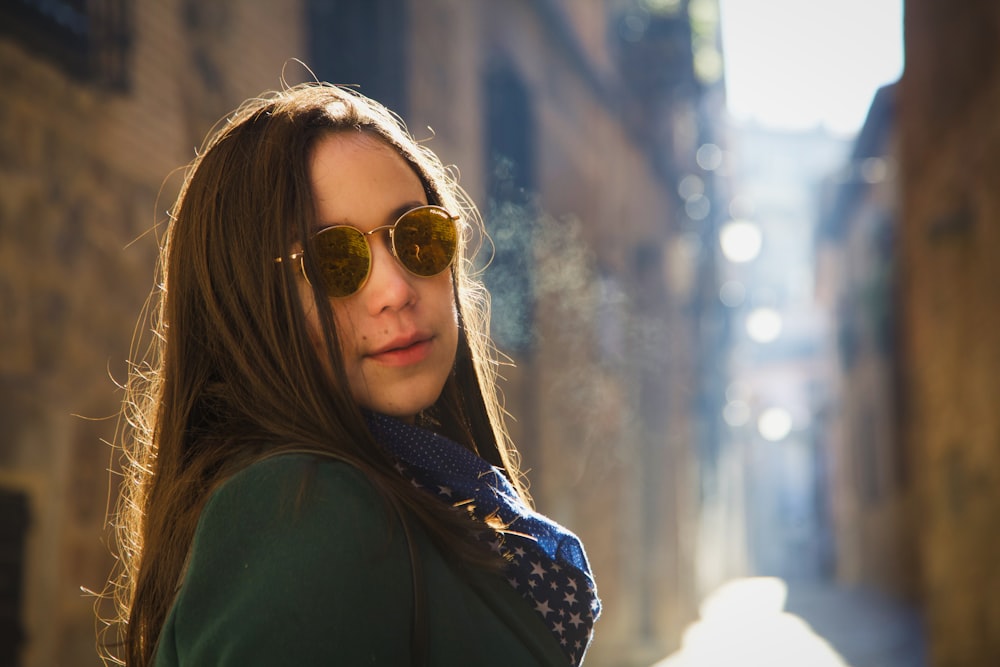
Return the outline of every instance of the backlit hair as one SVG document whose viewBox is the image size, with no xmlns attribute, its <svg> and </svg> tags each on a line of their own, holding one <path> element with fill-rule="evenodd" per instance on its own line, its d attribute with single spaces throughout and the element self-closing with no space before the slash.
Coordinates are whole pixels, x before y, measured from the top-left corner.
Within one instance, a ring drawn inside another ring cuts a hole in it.
<svg viewBox="0 0 1000 667">
<path fill-rule="evenodd" d="M 272 261 L 306 238 L 316 216 L 309 171 L 310 155 L 319 138 L 342 132 L 361 132 L 395 149 L 419 176 L 429 200 L 461 217 L 462 243 L 452 272 L 460 319 L 459 351 L 454 369 L 439 400 L 422 415 L 423 421 L 504 469 L 527 501 L 515 450 L 509 442 L 495 385 L 497 360 L 488 336 L 488 298 L 472 272 L 468 245 L 483 234 L 478 213 L 435 155 L 411 137 L 402 123 L 383 106 L 351 90 L 313 82 L 248 100 L 210 136 L 188 169 L 163 240 L 157 285 L 139 329 L 154 334 L 135 348 L 117 443 L 123 448 L 123 480 L 115 520 L 119 565 L 112 581 L 117 616 L 103 637 L 108 659 L 139 667 L 149 664 L 178 583 L 201 509 L 211 492 L 236 471 L 261 458 L 287 451 L 311 451 L 347 462 L 364 472 L 398 518 L 418 522 L 444 553 L 473 566 L 496 566 L 472 535 L 469 519 L 402 478 L 369 432 L 344 376 L 329 299 L 313 287 L 326 337 L 326 364 L 311 345 L 293 263 Z M 306 274 L 316 275 L 307 254 Z"/>
</svg>

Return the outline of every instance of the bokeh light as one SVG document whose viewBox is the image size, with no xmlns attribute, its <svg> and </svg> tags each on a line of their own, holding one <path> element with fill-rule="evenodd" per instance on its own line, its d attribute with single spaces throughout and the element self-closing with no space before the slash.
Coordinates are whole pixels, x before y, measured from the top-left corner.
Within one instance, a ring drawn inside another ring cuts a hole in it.
<svg viewBox="0 0 1000 667">
<path fill-rule="evenodd" d="M 696 161 L 699 167 L 707 171 L 714 171 L 722 165 L 723 157 L 723 153 L 720 147 L 713 143 L 706 143 L 699 147 L 696 153 Z"/>
<path fill-rule="evenodd" d="M 740 306 L 744 303 L 746 296 L 746 289 L 742 282 L 734 280 L 728 280 L 720 287 L 719 294 L 720 301 L 728 307 L 735 308 Z"/>
<path fill-rule="evenodd" d="M 686 174 L 680 181 L 677 187 L 678 193 L 684 201 L 696 196 L 703 195 L 705 190 L 703 180 L 698 176 L 694 174 Z"/>
<path fill-rule="evenodd" d="M 705 219 L 711 211 L 711 202 L 705 195 L 697 194 L 688 199 L 685 203 L 685 213 L 690 219 L 698 221 Z"/>
<path fill-rule="evenodd" d="M 791 431 L 792 427 L 792 417 L 788 410 L 778 407 L 766 409 L 760 416 L 757 423 L 758 431 L 763 438 L 772 442 L 778 442 L 786 438 Z"/>
<path fill-rule="evenodd" d="M 749 405 L 743 401 L 738 400 L 734 400 L 727 403 L 723 410 L 723 417 L 727 424 L 734 427 L 742 426 L 749 422 L 751 415 L 751 410 Z"/>
<path fill-rule="evenodd" d="M 771 308 L 762 308 L 755 308 L 748 316 L 746 320 L 746 330 L 751 339 L 759 343 L 770 343 L 777 339 L 781 334 L 783 323 L 780 313 Z"/>
<path fill-rule="evenodd" d="M 730 261 L 736 263 L 743 263 L 751 261 L 759 255 L 762 247 L 763 237 L 760 227 L 751 221 L 743 220 L 733 220 L 724 224 L 720 232 L 720 243 L 724 256 Z"/>
</svg>

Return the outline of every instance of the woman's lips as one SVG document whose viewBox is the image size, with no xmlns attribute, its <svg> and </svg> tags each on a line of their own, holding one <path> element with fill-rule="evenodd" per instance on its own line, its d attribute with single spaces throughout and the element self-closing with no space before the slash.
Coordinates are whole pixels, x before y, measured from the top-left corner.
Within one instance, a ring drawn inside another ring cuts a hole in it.
<svg viewBox="0 0 1000 667">
<path fill-rule="evenodd" d="M 390 366 L 405 366 L 415 364 L 427 358 L 431 350 L 432 338 L 425 338 L 399 345 L 385 348 L 381 351 L 368 354 L 368 358 L 382 364 Z"/>
</svg>

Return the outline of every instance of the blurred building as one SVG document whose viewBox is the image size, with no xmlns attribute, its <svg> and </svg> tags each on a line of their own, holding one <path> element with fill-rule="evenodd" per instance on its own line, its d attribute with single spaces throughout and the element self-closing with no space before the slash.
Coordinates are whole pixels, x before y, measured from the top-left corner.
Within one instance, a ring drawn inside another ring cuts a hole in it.
<svg viewBox="0 0 1000 667">
<path fill-rule="evenodd" d="M 1000 78 L 996 64 L 1000 55 L 995 28 L 1000 22 L 1000 4 L 986 0 L 971 0 L 958 8 L 927 0 L 907 0 L 905 8 L 906 67 L 898 91 L 898 135 L 900 160 L 899 293 L 902 418 L 899 422 L 904 451 L 911 467 L 916 497 L 912 519 L 921 563 L 921 587 L 928 623 L 931 663 L 937 667 L 1000 664 L 1000 613 L 995 602 L 1000 591 L 1000 534 L 996 523 L 1000 512 L 1000 415 L 995 404 L 1000 392 L 1000 262 L 996 261 L 1000 240 L 1000 121 L 996 112 L 1000 99 Z"/>
<path fill-rule="evenodd" d="M 838 515 L 838 571 L 846 580 L 869 583 L 920 601 L 927 624 L 930 664 L 939 667 L 1000 663 L 1000 619 L 994 602 L 1000 586 L 1000 545 L 995 524 L 1000 506 L 1000 451 L 996 447 L 999 424 L 993 398 L 1000 393 L 998 266 L 995 254 L 1000 245 L 1000 228 L 997 224 L 1000 127 L 995 113 L 1000 87 L 994 63 L 998 55 L 994 31 L 1000 12 L 994 2 L 966 3 L 959 12 L 922 0 L 907 0 L 905 11 L 906 70 L 899 84 L 879 91 L 829 214 L 825 237 L 827 297 L 841 308 L 838 343 L 844 398 L 837 407 L 831 446 L 841 477 L 833 492 Z M 847 264 L 839 270 L 831 269 L 837 256 Z"/>
<path fill-rule="evenodd" d="M 167 175 L 190 160 L 209 126 L 236 103 L 258 89 L 276 86 L 281 66 L 288 56 L 301 54 L 303 24 L 286 20 L 286 8 L 271 4 L 203 3 L 178 0 L 154 3 L 15 0 L 0 5 L 0 79 L 5 85 L 0 107 L 0 391 L 0 564 L 0 665 L 97 665 L 93 598 L 80 587 L 101 591 L 111 566 L 104 524 L 109 494 L 110 447 L 120 395 L 113 383 L 124 381 L 129 343 L 140 309 L 152 286 L 157 236 L 181 179 Z"/>
<path fill-rule="evenodd" d="M 696 602 L 692 577 L 698 501 L 698 451 L 708 448 L 714 432 L 700 416 L 711 399 L 701 388 L 712 349 L 699 340 L 718 315 L 715 290 L 702 282 L 714 274 L 710 217 L 686 177 L 701 180 L 701 197 L 711 205 L 718 158 L 712 122 L 721 105 L 715 0 L 589 2 L 530 0 L 506 2 L 309 0 L 287 3 L 169 1 L 150 3 L 13 0 L 0 7 L 0 72 L 6 88 L 0 106 L 0 363 L 0 652 L 0 663 L 34 667 L 96 665 L 93 599 L 79 588 L 100 590 L 110 567 L 105 518 L 117 402 L 134 324 L 152 281 L 157 239 L 180 182 L 179 173 L 214 122 L 248 96 L 312 77 L 291 59 L 300 57 L 320 79 L 355 85 L 400 112 L 416 136 L 461 170 L 461 182 L 480 205 L 495 243 L 494 263 L 484 274 L 495 295 L 496 339 L 517 365 L 503 370 L 507 402 L 538 506 L 582 535 L 593 562 L 605 608 L 588 665 L 645 665 L 674 648 Z"/>
<path fill-rule="evenodd" d="M 879 90 L 846 164 L 831 177 L 817 242 L 817 294 L 832 318 L 828 357 L 833 362 L 817 411 L 823 425 L 824 453 L 827 462 L 831 513 L 835 528 L 835 572 L 840 582 L 878 587 L 901 597 L 914 598 L 917 592 L 918 556 L 915 547 L 914 496 L 912 456 L 904 447 L 900 431 L 899 375 L 900 349 L 897 343 L 896 241 L 899 215 L 898 149 L 896 111 L 897 83 Z"/>
</svg>

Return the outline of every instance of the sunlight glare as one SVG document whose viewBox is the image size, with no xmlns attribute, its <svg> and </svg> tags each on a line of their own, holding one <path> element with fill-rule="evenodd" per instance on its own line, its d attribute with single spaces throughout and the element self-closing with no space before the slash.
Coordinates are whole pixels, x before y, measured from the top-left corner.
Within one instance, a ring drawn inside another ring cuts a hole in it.
<svg viewBox="0 0 1000 667">
<path fill-rule="evenodd" d="M 681 650 L 658 663 L 654 667 L 849 667 L 842 657 L 800 617 L 783 611 L 787 595 L 787 586 L 783 580 L 771 577 L 755 577 L 727 582 L 701 604 L 701 620 L 688 627 L 683 636 Z"/>
<path fill-rule="evenodd" d="M 863 122 L 877 88 L 899 79 L 903 69 L 902 0 L 720 0 L 727 106 L 733 117 L 744 120 L 753 119 L 766 125 L 801 130 L 823 125 L 833 132 L 847 135 L 857 132 Z"/>
</svg>

